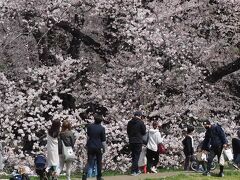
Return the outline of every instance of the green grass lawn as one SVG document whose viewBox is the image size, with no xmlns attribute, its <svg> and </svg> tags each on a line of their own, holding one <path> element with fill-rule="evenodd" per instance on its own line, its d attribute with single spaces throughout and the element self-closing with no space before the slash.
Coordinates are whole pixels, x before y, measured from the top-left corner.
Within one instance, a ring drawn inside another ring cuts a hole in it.
<svg viewBox="0 0 240 180">
<path fill-rule="evenodd" d="M 223 174 L 225 174 L 225 176 L 220 178 L 220 177 L 217 176 L 217 173 L 212 173 L 210 177 L 204 176 L 200 173 L 186 173 L 182 172 L 179 174 L 178 175 L 164 178 L 151 179 L 147 178 L 146 180 L 215 180 L 219 179 L 226 180 L 239 180 L 240 178 L 240 171 L 227 171 Z"/>
<path fill-rule="evenodd" d="M 202 175 L 201 173 L 190 172 L 184 172 L 183 170 L 169 169 L 159 169 L 159 172 L 166 173 L 168 174 L 169 172 L 169 177 L 163 178 L 148 178 L 144 180 L 215 180 L 219 179 L 226 180 L 240 180 L 240 170 L 226 169 L 224 173 L 225 175 L 225 177 L 219 178 L 221 177 L 217 177 L 218 169 L 213 172 L 211 177 L 207 177 Z M 103 172 L 103 176 L 111 176 L 122 175 L 124 174 L 122 173 L 113 171 L 106 171 L 108 172 Z M 73 173 L 71 177 L 73 178 L 71 179 L 81 179 L 81 173 L 77 173 L 75 174 Z M 0 176 L 0 179 L 9 179 L 9 176 Z M 34 180 L 39 180 L 39 177 L 32 177 L 29 179 Z M 66 179 L 66 176 L 60 176 L 61 177 L 57 178 L 61 180 Z M 126 174 L 129 174 L 127 173 L 123 173 Z"/>
</svg>

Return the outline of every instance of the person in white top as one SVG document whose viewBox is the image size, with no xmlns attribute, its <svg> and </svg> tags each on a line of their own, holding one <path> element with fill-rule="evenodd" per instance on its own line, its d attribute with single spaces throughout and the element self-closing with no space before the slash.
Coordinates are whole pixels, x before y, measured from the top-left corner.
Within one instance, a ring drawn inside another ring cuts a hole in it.
<svg viewBox="0 0 240 180">
<path fill-rule="evenodd" d="M 154 121 L 152 125 L 154 127 L 147 132 L 148 136 L 147 151 L 146 155 L 147 159 L 147 172 L 150 172 L 157 173 L 157 171 L 156 167 L 159 161 L 158 144 L 162 143 L 163 140 L 160 133 L 158 128 L 159 126 L 158 122 Z"/>
<path fill-rule="evenodd" d="M 61 124 L 59 120 L 54 120 L 49 130 L 48 129 L 47 140 L 47 160 L 49 169 L 49 172 L 52 172 L 51 176 L 52 175 L 56 177 L 59 166 L 59 161 L 58 144 L 58 137 L 60 132 L 60 128 Z"/>
</svg>

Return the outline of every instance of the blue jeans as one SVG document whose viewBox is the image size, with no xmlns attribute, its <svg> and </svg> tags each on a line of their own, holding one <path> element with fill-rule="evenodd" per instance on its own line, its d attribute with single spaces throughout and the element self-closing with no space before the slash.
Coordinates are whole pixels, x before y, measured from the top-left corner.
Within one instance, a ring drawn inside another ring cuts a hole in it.
<svg viewBox="0 0 240 180">
<path fill-rule="evenodd" d="M 90 162 L 87 174 L 87 177 L 96 177 L 97 175 L 97 160 L 95 159 L 93 159 L 92 162 Z"/>
<path fill-rule="evenodd" d="M 96 160 L 97 166 L 97 179 L 101 179 L 102 175 L 102 150 L 100 149 L 94 149 L 88 148 L 87 152 L 88 156 L 88 158 L 86 166 L 84 169 L 84 172 L 83 179 L 86 179 L 87 178 L 87 174 L 89 169 L 92 162 L 94 162 L 94 160 Z"/>
</svg>

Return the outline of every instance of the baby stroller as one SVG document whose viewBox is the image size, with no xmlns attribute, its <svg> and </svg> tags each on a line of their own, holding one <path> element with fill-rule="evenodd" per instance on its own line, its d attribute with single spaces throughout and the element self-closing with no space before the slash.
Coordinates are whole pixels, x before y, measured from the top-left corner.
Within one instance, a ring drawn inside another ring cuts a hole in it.
<svg viewBox="0 0 240 180">
<path fill-rule="evenodd" d="M 191 160 L 190 167 L 192 168 L 190 169 L 196 172 L 204 172 L 204 170 L 203 166 L 205 162 L 207 162 L 208 155 L 204 153 L 199 152 L 195 154 L 194 154 Z M 211 166 L 211 170 L 212 170 L 216 169 L 217 163 L 218 162 L 217 158 L 214 158 L 212 163 Z"/>
<path fill-rule="evenodd" d="M 35 166 L 35 170 L 37 174 L 38 176 L 39 174 L 40 180 L 48 180 L 47 171 L 46 173 L 47 164 L 47 160 L 44 154 L 40 154 L 36 156 L 34 162 Z"/>
</svg>

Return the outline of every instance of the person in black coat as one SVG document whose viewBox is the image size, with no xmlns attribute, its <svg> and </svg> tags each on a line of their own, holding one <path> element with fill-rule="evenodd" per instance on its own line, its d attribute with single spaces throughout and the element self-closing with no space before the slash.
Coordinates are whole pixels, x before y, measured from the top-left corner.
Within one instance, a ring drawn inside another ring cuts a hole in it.
<svg viewBox="0 0 240 180">
<path fill-rule="evenodd" d="M 88 157 L 87 164 L 85 168 L 83 173 L 82 180 L 86 180 L 87 178 L 87 173 L 91 163 L 92 161 L 93 163 L 95 157 L 97 161 L 97 180 L 103 180 L 102 175 L 102 155 L 105 151 L 106 147 L 106 140 L 105 129 L 101 124 L 103 117 L 100 115 L 95 115 L 94 118 L 95 122 L 91 124 L 87 127 L 87 133 L 88 137 L 87 144 L 86 143 Z"/>
<path fill-rule="evenodd" d="M 146 133 L 146 128 L 142 120 L 143 115 L 141 111 L 138 111 L 134 113 L 134 117 L 128 122 L 127 128 L 127 132 L 129 140 L 130 147 L 132 159 L 131 175 L 137 176 L 136 175 L 140 174 L 140 172 L 138 168 L 138 163 L 141 151 L 142 151 L 143 137 Z"/>
<path fill-rule="evenodd" d="M 234 158 L 233 163 L 234 161 L 233 166 L 238 169 L 239 169 L 240 163 L 240 128 L 237 132 L 237 136 L 238 136 L 237 138 L 233 138 L 232 141 L 232 145 Z"/>
<path fill-rule="evenodd" d="M 194 152 L 193 141 L 192 134 L 194 130 L 194 127 L 192 126 L 188 126 L 187 129 L 187 134 L 182 142 L 183 146 L 184 156 L 185 154 L 184 169 L 185 171 L 189 171 L 190 169 L 190 163 L 191 157 L 192 157 Z"/>
<path fill-rule="evenodd" d="M 205 128 L 206 129 L 205 138 L 203 142 L 202 150 L 204 151 L 208 151 L 209 149 L 209 155 L 207 161 L 207 169 L 205 173 L 202 175 L 210 176 L 210 172 L 211 166 L 213 160 L 216 155 L 218 156 L 218 160 L 219 162 L 220 158 L 223 148 L 226 148 L 228 143 L 226 137 L 226 136 L 221 126 L 217 124 L 210 124 L 212 123 L 208 120 L 203 121 L 203 125 Z M 224 166 L 220 165 L 220 169 L 219 176 L 222 177 L 224 176 L 223 170 L 224 168 Z"/>
</svg>

